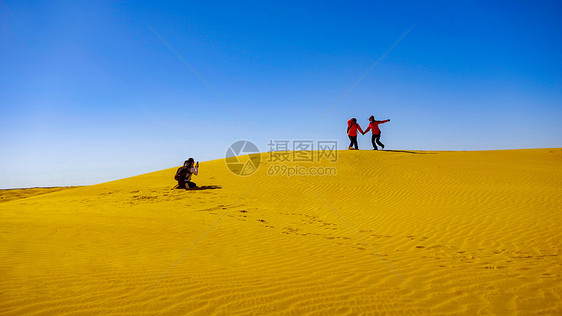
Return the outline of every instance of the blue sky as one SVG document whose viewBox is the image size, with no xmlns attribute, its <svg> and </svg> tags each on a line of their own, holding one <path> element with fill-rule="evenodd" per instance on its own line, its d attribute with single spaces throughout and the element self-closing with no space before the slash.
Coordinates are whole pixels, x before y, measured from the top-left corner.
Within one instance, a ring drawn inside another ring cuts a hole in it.
<svg viewBox="0 0 562 316">
<path fill-rule="evenodd" d="M 313 2 L 170 2 L 2 1 L 0 11 L 0 188 L 92 184 L 177 166 L 189 155 L 201 161 L 223 158 L 229 145 L 240 138 L 253 141 L 264 152 L 269 140 L 337 140 L 341 149 L 347 148 L 346 121 L 355 116 L 364 127 L 370 114 L 380 119 L 390 118 L 392 122 L 382 125 L 382 141 L 391 149 L 450 150 L 479 150 L 518 148 L 561 147 L 562 131 L 562 42 L 561 1 L 493 1 L 457 2 L 453 1 Z M 311 129 L 311 125 L 412 25 L 411 31 L 351 92 Z M 230 105 L 248 123 L 248 127 L 152 32 L 151 28 L 173 47 Z M 369 136 L 359 137 L 360 148 L 369 150 Z"/>
</svg>

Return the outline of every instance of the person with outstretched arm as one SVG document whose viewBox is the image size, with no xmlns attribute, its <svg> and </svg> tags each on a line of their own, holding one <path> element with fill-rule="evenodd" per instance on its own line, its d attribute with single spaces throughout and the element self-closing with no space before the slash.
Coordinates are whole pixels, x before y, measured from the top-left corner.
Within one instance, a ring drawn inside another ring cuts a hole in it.
<svg viewBox="0 0 562 316">
<path fill-rule="evenodd" d="M 352 118 L 347 122 L 348 124 L 347 131 L 350 141 L 349 150 L 353 149 L 358 150 L 357 135 L 357 130 L 364 134 L 362 129 L 357 122 L 356 118 Z"/>
<path fill-rule="evenodd" d="M 373 115 L 369 119 L 370 122 L 368 128 L 362 133 L 363 135 L 369 131 L 370 130 L 372 130 L 372 137 L 371 139 L 373 147 L 373 150 L 378 150 L 377 145 L 377 144 L 381 146 L 382 149 L 384 149 L 384 144 L 380 142 L 381 130 L 380 132 L 379 124 L 382 124 L 390 121 L 390 119 L 385 120 L 381 121 L 376 121 Z"/>
<path fill-rule="evenodd" d="M 194 165 L 194 158 L 190 158 L 185 161 L 183 166 L 178 169 L 174 178 L 178 181 L 177 189 L 185 189 L 197 187 L 195 183 L 191 181 L 191 175 L 198 175 L 199 162 Z"/>
</svg>

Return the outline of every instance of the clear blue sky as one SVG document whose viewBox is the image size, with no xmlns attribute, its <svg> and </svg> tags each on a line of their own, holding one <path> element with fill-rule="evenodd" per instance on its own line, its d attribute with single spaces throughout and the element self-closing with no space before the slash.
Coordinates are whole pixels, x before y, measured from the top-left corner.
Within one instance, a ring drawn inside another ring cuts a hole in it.
<svg viewBox="0 0 562 316">
<path fill-rule="evenodd" d="M 239 139 L 250 139 L 266 152 L 269 139 L 305 140 L 336 139 L 341 150 L 347 147 L 346 121 L 353 116 L 365 127 L 369 116 L 393 121 L 382 126 L 382 139 L 389 149 L 464 150 L 551 147 L 562 147 L 562 1 L 456 1 L 306 2 L 219 2 L 197 1 L 184 2 L 28 1 L 1 1 L 0 10 L 0 188 L 92 184 L 177 166 L 189 155 L 201 161 L 224 157 L 228 145 Z M 308 133 L 309 127 L 413 24 L 412 30 L 374 69 Z M 251 127 L 247 126 L 151 31 L 152 27 L 228 102 Z M 369 136 L 359 136 L 360 148 L 369 149 Z"/>
</svg>

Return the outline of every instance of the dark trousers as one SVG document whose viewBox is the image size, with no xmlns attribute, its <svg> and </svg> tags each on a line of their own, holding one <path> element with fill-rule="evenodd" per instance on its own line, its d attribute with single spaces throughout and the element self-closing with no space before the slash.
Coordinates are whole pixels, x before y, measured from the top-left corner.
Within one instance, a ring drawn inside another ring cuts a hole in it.
<svg viewBox="0 0 562 316">
<path fill-rule="evenodd" d="M 182 180 L 178 180 L 178 184 L 177 188 L 180 189 L 192 188 L 196 187 L 196 184 L 194 182 Z M 186 186 L 187 184 L 187 188 Z"/>
<path fill-rule="evenodd" d="M 186 188 L 185 184 L 185 180 L 178 180 L 177 189 L 184 189 Z"/>
<path fill-rule="evenodd" d="M 353 148 L 358 149 L 357 136 L 352 136 L 348 135 L 349 138 L 351 142 L 350 143 L 349 147 L 355 147 Z"/>
<path fill-rule="evenodd" d="M 381 146 L 382 149 L 384 149 L 384 144 L 380 142 L 380 138 L 381 134 L 380 133 L 378 134 L 373 134 L 371 139 L 373 147 L 376 150 L 378 150 L 377 145 L 376 147 L 377 144 Z"/>
</svg>

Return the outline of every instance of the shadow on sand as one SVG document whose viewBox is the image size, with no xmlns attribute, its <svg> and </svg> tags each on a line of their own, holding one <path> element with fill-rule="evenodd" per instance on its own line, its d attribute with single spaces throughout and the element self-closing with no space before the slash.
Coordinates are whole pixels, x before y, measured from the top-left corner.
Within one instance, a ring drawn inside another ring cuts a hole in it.
<svg viewBox="0 0 562 316">
<path fill-rule="evenodd" d="M 217 185 L 211 185 L 207 186 L 199 186 L 192 188 L 184 189 L 188 191 L 197 190 L 209 190 L 218 189 L 222 189 L 222 187 Z M 178 189 L 177 185 L 172 189 Z M 182 190 L 184 190 L 183 188 Z"/>
<path fill-rule="evenodd" d="M 419 154 L 435 154 L 437 153 L 431 152 L 424 152 L 416 151 L 398 150 L 383 150 L 381 151 L 388 152 L 397 152 L 402 153 Z"/>
</svg>

